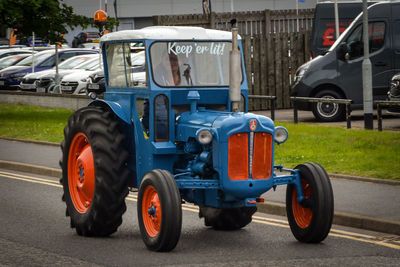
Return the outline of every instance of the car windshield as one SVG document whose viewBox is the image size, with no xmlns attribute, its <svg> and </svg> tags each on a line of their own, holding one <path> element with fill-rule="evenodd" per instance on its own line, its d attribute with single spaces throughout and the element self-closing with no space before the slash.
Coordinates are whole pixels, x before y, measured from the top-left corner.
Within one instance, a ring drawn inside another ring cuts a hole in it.
<svg viewBox="0 0 400 267">
<path fill-rule="evenodd" d="M 59 64 L 59 68 L 62 69 L 71 69 L 79 65 L 91 60 L 93 57 L 85 55 L 86 56 L 76 56 L 66 60 L 63 62 Z"/>
<path fill-rule="evenodd" d="M 24 56 L 17 55 L 14 55 L 10 56 L 0 59 L 0 68 L 3 68 L 11 65 L 15 63 L 16 62 L 17 62 L 23 58 Z"/>
<path fill-rule="evenodd" d="M 75 69 L 79 69 L 90 70 L 98 68 L 100 59 L 99 58 L 98 54 L 97 57 L 93 57 L 89 60 L 73 68 Z"/>
<path fill-rule="evenodd" d="M 30 56 L 28 57 L 16 64 L 18 66 L 30 66 L 32 65 L 32 61 L 34 61 L 34 64 L 37 64 L 41 62 L 45 59 L 49 57 L 55 53 L 50 53 L 46 52 L 48 53 L 38 54 L 34 55 L 34 59 L 32 59 L 32 56 Z"/>
<path fill-rule="evenodd" d="M 215 42 L 177 41 L 171 42 L 154 42 L 150 48 L 150 53 L 153 78 L 156 84 L 160 86 L 167 87 L 209 86 L 229 86 L 229 57 L 232 45 L 231 42 L 213 41 Z"/>
</svg>

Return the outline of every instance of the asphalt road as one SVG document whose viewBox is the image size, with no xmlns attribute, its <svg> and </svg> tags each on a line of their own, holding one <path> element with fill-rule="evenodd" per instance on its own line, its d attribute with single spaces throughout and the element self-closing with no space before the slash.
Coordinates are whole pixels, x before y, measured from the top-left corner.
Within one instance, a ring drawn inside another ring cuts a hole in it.
<svg viewBox="0 0 400 267">
<path fill-rule="evenodd" d="M 128 210 L 123 217 L 124 221 L 117 233 L 107 238 L 86 238 L 78 236 L 69 226 L 69 220 L 65 216 L 65 204 L 61 201 L 62 189 L 56 178 L 39 176 L 30 174 L 0 170 L 0 265 L 13 266 L 64 266 L 68 265 L 81 266 L 187 266 L 192 265 L 217 266 L 293 266 L 297 265 L 354 266 L 398 266 L 400 259 L 400 242 L 399 237 L 335 226 L 326 240 L 320 244 L 303 244 L 296 241 L 290 231 L 285 218 L 256 213 L 251 224 L 242 230 L 232 232 L 216 231 L 205 227 L 203 221 L 199 219 L 196 207 L 184 204 L 183 209 L 183 224 L 181 237 L 176 249 L 169 253 L 158 253 L 147 251 L 141 239 L 136 214 L 136 195 L 132 192 L 127 199 Z"/>
<path fill-rule="evenodd" d="M 334 190 L 335 206 L 335 211 L 344 212 L 366 216 L 371 216 L 371 210 L 374 210 L 374 216 L 395 221 L 400 221 L 400 196 L 398 188 L 390 185 L 365 183 L 365 182 L 336 179 L 332 179 L 331 182 Z M 19 162 L 54 168 L 60 168 L 58 163 L 61 157 L 61 150 L 59 146 L 47 145 L 41 145 L 33 143 L 12 142 L 0 139 L 0 160 Z M 281 203 L 285 203 L 286 185 L 278 186 L 275 193 L 272 189 L 263 195 L 266 201 L 271 201 Z"/>
</svg>

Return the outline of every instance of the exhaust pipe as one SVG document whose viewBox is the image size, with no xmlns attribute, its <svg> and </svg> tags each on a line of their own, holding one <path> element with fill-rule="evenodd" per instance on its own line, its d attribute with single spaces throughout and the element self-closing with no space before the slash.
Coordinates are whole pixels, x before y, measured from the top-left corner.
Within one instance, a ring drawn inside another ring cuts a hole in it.
<svg viewBox="0 0 400 267">
<path fill-rule="evenodd" d="M 241 54 L 238 48 L 238 28 L 232 28 L 232 49 L 230 53 L 230 73 L 229 77 L 230 85 L 230 94 L 231 108 L 232 112 L 239 112 L 240 110 L 239 106 L 241 99 L 241 90 L 240 86 L 241 80 Z"/>
</svg>

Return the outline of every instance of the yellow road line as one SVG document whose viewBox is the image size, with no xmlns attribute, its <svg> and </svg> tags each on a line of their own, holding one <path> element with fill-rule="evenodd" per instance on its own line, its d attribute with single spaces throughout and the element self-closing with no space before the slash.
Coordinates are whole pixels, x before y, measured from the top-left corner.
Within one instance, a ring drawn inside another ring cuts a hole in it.
<svg viewBox="0 0 400 267">
<path fill-rule="evenodd" d="M 395 244 L 388 243 L 381 241 L 377 241 L 365 239 L 355 237 L 347 235 L 343 235 L 334 233 L 331 233 L 328 235 L 332 236 L 344 238 L 353 240 L 367 243 L 371 243 L 377 245 L 383 246 L 395 249 L 400 250 L 400 246 Z"/>
<path fill-rule="evenodd" d="M 48 183 L 53 183 L 61 186 L 58 181 L 51 180 L 47 179 L 40 178 L 31 176 L 18 174 L 14 173 L 11 173 L 0 171 L 0 175 L 4 175 L 9 177 L 7 178 L 15 177 L 16 179 L 20 178 L 25 179 L 29 179 L 37 181 L 40 181 Z"/>
<path fill-rule="evenodd" d="M 394 244 L 392 243 L 400 243 L 399 241 L 390 239 L 384 240 L 385 238 L 369 235 L 346 231 L 345 230 L 331 229 L 330 236 L 332 236 L 367 243 L 388 247 L 394 249 L 400 250 L 400 245 Z M 41 184 L 48 185 L 55 187 L 62 188 L 62 186 L 57 182 L 53 180 L 46 179 L 25 175 L 11 173 L 0 171 L 0 175 L 6 178 L 24 181 Z M 287 221 L 278 219 L 264 217 L 258 216 L 253 216 L 253 222 L 273 226 L 284 228 L 289 228 Z M 198 212 L 199 208 L 190 204 L 183 204 L 182 207 L 183 210 L 194 212 Z M 132 201 L 137 202 L 137 195 L 129 194 L 125 199 Z"/>
<path fill-rule="evenodd" d="M 57 187 L 61 188 L 63 187 L 59 184 L 57 184 L 50 180 L 40 179 L 33 179 L 29 177 L 25 178 L 9 175 L 2 173 L 1 176 L 12 179 L 25 181 L 29 182 L 36 183 L 53 186 L 53 187 Z"/>
</svg>

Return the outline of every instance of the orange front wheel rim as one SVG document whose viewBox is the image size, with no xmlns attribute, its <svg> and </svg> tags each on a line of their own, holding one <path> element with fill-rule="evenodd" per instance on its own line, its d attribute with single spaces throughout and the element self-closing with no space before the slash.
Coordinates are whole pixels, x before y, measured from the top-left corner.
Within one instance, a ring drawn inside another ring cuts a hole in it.
<svg viewBox="0 0 400 267">
<path fill-rule="evenodd" d="M 296 189 L 293 190 L 292 199 L 292 209 L 294 218 L 298 226 L 303 229 L 307 228 L 310 224 L 312 219 L 312 211 L 310 207 L 303 207 L 297 200 L 297 193 Z M 311 199 L 311 188 L 309 184 L 304 180 L 301 180 L 304 197 L 306 201 Z"/>
<path fill-rule="evenodd" d="M 94 162 L 92 150 L 91 146 L 86 135 L 82 133 L 77 133 L 71 142 L 68 159 L 68 182 L 71 199 L 76 210 L 80 213 L 86 213 L 90 207 L 93 199 L 95 184 Z"/>
<path fill-rule="evenodd" d="M 149 236 L 153 238 L 157 236 L 160 231 L 161 225 L 162 217 L 161 205 L 158 193 L 154 187 L 150 185 L 151 186 L 147 186 L 143 194 L 142 207 L 142 215 L 143 221 L 146 231 Z"/>
</svg>

